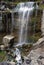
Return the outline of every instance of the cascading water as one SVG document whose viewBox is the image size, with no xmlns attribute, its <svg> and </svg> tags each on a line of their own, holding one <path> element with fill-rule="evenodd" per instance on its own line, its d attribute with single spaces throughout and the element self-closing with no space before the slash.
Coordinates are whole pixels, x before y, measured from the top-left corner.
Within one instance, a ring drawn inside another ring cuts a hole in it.
<svg viewBox="0 0 44 65">
<path fill-rule="evenodd" d="M 18 4 L 18 5 L 16 9 L 17 12 L 18 10 L 19 18 L 19 24 L 20 22 L 19 31 L 19 44 L 16 46 L 24 44 L 25 42 L 26 44 L 27 35 L 28 23 L 30 16 L 30 14 L 32 14 L 34 8 L 33 4 L 34 6 L 34 2 L 25 2 L 27 3 L 22 3 Z"/>
<path fill-rule="evenodd" d="M 16 48 L 16 59 L 15 60 L 17 61 L 17 65 L 19 65 L 19 63 L 22 64 L 21 54 L 18 48 Z"/>
</svg>

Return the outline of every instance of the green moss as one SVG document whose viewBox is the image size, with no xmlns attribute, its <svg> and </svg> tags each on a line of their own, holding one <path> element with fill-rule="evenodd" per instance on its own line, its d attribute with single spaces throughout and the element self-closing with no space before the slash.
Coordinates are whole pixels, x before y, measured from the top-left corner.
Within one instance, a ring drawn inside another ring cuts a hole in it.
<svg viewBox="0 0 44 65">
<path fill-rule="evenodd" d="M 34 44 L 27 43 L 29 44 L 25 44 L 21 47 L 23 48 L 19 48 L 21 49 L 21 55 L 23 56 L 27 56 L 33 45 Z"/>
<path fill-rule="evenodd" d="M 6 55 L 4 51 L 0 51 L 0 62 L 4 61 Z"/>
<path fill-rule="evenodd" d="M 33 34 L 35 35 L 29 37 L 28 40 L 29 41 L 32 43 L 33 41 L 33 43 L 37 42 L 37 40 L 41 37 L 37 34 L 38 35 Z"/>
<path fill-rule="evenodd" d="M 40 9 L 44 9 L 44 4 L 40 4 L 39 7 Z"/>
</svg>

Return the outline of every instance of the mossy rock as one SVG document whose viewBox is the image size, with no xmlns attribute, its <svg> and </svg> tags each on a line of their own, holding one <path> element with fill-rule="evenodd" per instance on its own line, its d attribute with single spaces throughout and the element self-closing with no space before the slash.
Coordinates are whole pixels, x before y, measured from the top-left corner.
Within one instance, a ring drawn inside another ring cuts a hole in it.
<svg viewBox="0 0 44 65">
<path fill-rule="evenodd" d="M 4 61 L 6 56 L 6 53 L 4 51 L 0 51 L 0 62 Z"/>
</svg>

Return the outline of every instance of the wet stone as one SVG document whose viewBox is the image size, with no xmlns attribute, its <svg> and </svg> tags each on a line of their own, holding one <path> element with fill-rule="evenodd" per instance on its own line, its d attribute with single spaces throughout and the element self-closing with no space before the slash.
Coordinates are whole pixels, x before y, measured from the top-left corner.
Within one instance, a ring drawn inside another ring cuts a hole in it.
<svg viewBox="0 0 44 65">
<path fill-rule="evenodd" d="M 39 59 L 44 59 L 44 57 L 42 56 L 40 56 Z"/>
<path fill-rule="evenodd" d="M 30 64 L 31 62 L 31 60 L 27 59 L 26 62 L 26 64 Z"/>
<path fill-rule="evenodd" d="M 3 62 L 1 63 L 0 64 L 1 65 L 11 65 L 9 63 Z"/>
</svg>

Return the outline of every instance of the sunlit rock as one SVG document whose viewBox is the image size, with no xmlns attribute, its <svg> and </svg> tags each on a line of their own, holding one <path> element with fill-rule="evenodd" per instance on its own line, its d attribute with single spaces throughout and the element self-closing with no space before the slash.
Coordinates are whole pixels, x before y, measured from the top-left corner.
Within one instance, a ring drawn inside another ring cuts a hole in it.
<svg viewBox="0 0 44 65">
<path fill-rule="evenodd" d="M 0 45 L 0 50 L 4 50 L 5 46 L 4 45 Z"/>
<path fill-rule="evenodd" d="M 3 37 L 3 42 L 5 46 L 8 46 L 12 44 L 13 46 L 14 40 L 14 36 L 10 35 L 7 35 Z"/>
</svg>

